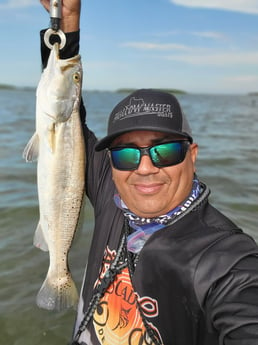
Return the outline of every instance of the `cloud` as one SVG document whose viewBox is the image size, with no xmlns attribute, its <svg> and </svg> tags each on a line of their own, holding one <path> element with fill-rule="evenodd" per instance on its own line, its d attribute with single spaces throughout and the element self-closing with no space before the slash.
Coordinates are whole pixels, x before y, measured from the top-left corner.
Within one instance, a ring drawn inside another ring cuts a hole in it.
<svg viewBox="0 0 258 345">
<path fill-rule="evenodd" d="M 235 50 L 227 51 L 223 50 L 223 51 L 208 49 L 201 47 L 193 47 L 189 46 L 170 43 L 162 43 L 140 42 L 129 42 L 121 44 L 122 46 L 138 50 L 146 51 L 159 52 L 166 52 L 167 55 L 160 56 L 160 58 L 187 63 L 191 65 L 209 65 L 214 66 L 249 65 L 258 66 L 258 51 L 245 51 Z"/>
<path fill-rule="evenodd" d="M 171 31 L 154 33 L 153 36 L 160 38 L 161 37 L 165 37 L 183 35 L 191 35 L 199 37 L 217 40 L 224 40 L 228 38 L 224 33 L 220 32 L 211 31 L 195 32 L 191 32 L 179 30 L 173 30 L 175 31 Z"/>
<path fill-rule="evenodd" d="M 212 32 L 209 31 L 205 32 L 193 32 L 191 33 L 192 35 L 204 38 L 219 40 L 225 40 L 226 38 L 226 37 L 223 33 L 217 32 Z"/>
<path fill-rule="evenodd" d="M 161 51 L 174 50 L 178 50 L 185 51 L 191 49 L 187 46 L 178 44 L 167 43 L 163 44 L 158 43 L 142 42 L 128 42 L 123 44 L 122 45 L 122 46 L 132 48 L 143 50 L 150 50 Z"/>
<path fill-rule="evenodd" d="M 257 86 L 258 82 L 258 76 L 252 75 L 240 75 L 236 76 L 229 76 L 224 78 L 225 81 L 235 83 L 233 82 L 244 83 L 256 83 Z"/>
<path fill-rule="evenodd" d="M 193 51 L 191 54 L 181 55 L 183 54 L 177 55 L 175 54 L 164 57 L 169 60 L 179 61 L 193 65 L 198 65 L 205 66 L 203 65 L 220 66 L 233 66 L 240 65 L 245 66 L 249 65 L 258 66 L 258 52 L 239 52 L 235 51 L 231 52 L 212 52 L 201 50 L 197 52 Z"/>
<path fill-rule="evenodd" d="M 0 8 L 1 10 L 8 9 L 21 8 L 25 7 L 29 7 L 33 6 L 38 5 L 38 1 L 34 0 L 8 0 L 4 3 L 0 4 Z"/>
<path fill-rule="evenodd" d="M 232 90 L 243 93 L 244 92 L 253 92 L 257 91 L 258 80 L 258 76 L 251 75 L 245 74 L 247 75 L 242 74 L 244 75 L 226 76 L 222 77 L 221 80 L 221 84 L 225 89 Z"/>
<path fill-rule="evenodd" d="M 215 9 L 233 11 L 252 14 L 258 14 L 258 1 L 256 0 L 170 0 L 170 2 L 176 5 L 190 7 L 204 8 Z"/>
</svg>

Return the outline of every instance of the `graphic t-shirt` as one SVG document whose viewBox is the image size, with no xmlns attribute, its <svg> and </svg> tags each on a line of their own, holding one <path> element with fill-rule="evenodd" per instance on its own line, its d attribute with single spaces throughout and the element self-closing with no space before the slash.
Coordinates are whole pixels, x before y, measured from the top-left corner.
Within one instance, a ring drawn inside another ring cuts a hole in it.
<svg viewBox="0 0 258 345">
<path fill-rule="evenodd" d="M 93 323 L 96 335 L 100 344 L 107 345 L 149 345 L 154 344 L 148 336 L 138 305 L 140 305 L 141 311 L 144 316 L 153 317 L 157 316 L 158 310 L 158 305 L 157 301 L 145 296 L 140 298 L 133 288 L 129 272 L 128 267 L 125 267 L 117 274 L 115 279 L 110 285 L 101 299 L 93 315 Z M 102 270 L 98 279 L 96 285 L 100 284 L 101 280 L 113 261 L 116 255 L 116 251 L 112 251 L 107 246 L 103 260 Z M 148 327 L 154 329 L 153 325 L 149 323 Z"/>
</svg>

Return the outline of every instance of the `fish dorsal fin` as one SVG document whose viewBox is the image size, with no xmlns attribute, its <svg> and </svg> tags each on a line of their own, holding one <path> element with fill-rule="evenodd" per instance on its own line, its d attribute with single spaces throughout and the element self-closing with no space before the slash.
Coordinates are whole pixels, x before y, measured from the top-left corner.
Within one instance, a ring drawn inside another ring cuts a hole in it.
<svg viewBox="0 0 258 345">
<path fill-rule="evenodd" d="M 26 161 L 27 162 L 32 162 L 37 160 L 39 151 L 39 138 L 37 133 L 35 132 L 32 137 L 27 144 L 23 152 L 23 157 Z"/>
</svg>

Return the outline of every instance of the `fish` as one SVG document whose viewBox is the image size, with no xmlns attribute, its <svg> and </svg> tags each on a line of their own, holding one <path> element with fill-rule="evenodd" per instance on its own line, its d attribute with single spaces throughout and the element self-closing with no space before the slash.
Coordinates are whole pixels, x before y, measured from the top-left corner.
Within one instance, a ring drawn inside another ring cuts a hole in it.
<svg viewBox="0 0 258 345">
<path fill-rule="evenodd" d="M 85 145 L 82 124 L 80 118 L 80 107 L 83 71 L 80 54 L 68 59 L 59 59 L 59 44 L 55 43 L 50 53 L 46 68 L 42 71 L 36 92 L 36 128 L 35 132 L 24 149 L 23 156 L 27 163 L 37 161 L 37 183 L 39 207 L 39 222 L 34 237 L 34 245 L 44 251 L 49 251 L 49 268 L 45 279 L 37 295 L 36 302 L 40 308 L 58 311 L 69 308 L 76 308 L 78 303 L 78 292 L 69 268 L 68 255 L 78 225 L 84 197 L 86 160 Z"/>
</svg>

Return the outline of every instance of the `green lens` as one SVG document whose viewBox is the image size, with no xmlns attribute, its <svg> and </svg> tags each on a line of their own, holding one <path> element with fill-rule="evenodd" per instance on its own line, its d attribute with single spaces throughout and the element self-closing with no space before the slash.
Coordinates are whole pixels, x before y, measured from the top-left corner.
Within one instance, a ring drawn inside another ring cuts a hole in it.
<svg viewBox="0 0 258 345">
<path fill-rule="evenodd" d="M 114 148 L 116 149 L 111 149 L 111 157 L 113 166 L 117 169 L 122 170 L 132 170 L 137 169 L 138 166 L 140 161 L 140 150 L 136 148 Z"/>
<path fill-rule="evenodd" d="M 187 149 L 186 148 L 186 142 L 182 142 L 178 141 L 180 142 L 171 142 L 158 145 L 154 146 L 150 148 L 150 153 L 153 164 L 158 167 L 162 167 L 175 165 L 180 163 L 184 160 Z"/>
</svg>

